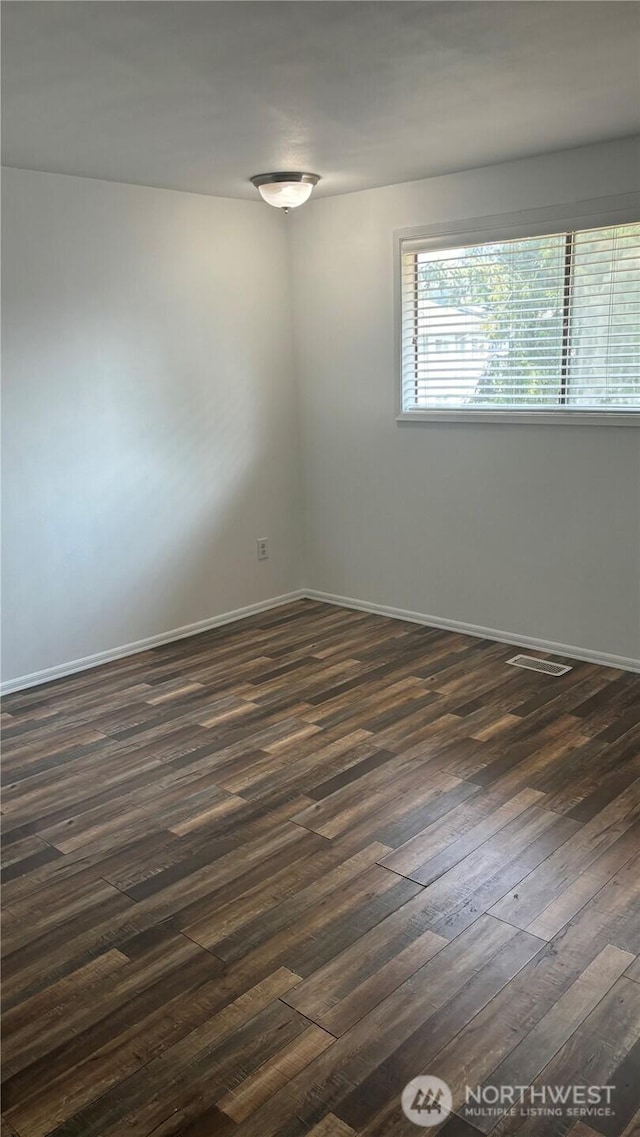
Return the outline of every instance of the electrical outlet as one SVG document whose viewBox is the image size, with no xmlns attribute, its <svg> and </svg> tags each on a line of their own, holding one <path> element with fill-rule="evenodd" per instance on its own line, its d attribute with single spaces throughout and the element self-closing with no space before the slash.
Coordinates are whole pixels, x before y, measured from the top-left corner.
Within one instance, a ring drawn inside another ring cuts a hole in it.
<svg viewBox="0 0 640 1137">
<path fill-rule="evenodd" d="M 269 554 L 268 549 L 268 538 L 261 538 L 257 540 L 257 559 L 259 560 L 268 559 Z"/>
</svg>

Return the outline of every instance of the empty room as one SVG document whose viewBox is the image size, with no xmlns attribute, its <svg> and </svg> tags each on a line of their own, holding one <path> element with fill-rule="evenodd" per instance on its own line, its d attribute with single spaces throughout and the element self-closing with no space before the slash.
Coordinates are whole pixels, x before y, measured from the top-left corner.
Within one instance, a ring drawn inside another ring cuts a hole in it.
<svg viewBox="0 0 640 1137">
<path fill-rule="evenodd" d="M 487 1137 L 640 1137 L 640 2 L 614 0 L 2 0 L 2 1137 Z"/>
</svg>

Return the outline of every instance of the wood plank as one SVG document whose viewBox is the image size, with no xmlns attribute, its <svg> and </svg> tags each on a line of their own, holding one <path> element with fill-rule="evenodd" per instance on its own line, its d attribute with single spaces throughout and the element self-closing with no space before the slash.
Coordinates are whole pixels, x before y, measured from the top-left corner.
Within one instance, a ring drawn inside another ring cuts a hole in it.
<svg viewBox="0 0 640 1137">
<path fill-rule="evenodd" d="M 276 997 L 297 981 L 297 976 L 281 968 L 270 979 L 237 999 L 212 1018 L 208 1018 L 198 990 L 187 1004 L 193 1015 L 184 1025 L 183 999 L 173 1007 L 168 1003 L 161 1011 L 127 1030 L 116 1048 L 107 1043 L 57 1076 L 49 1078 L 13 1106 L 8 1100 L 7 1119 L 20 1131 L 26 1131 L 34 1137 L 43 1137 L 59 1123 L 78 1114 L 134 1073 L 147 1068 L 154 1057 L 161 1057 L 166 1078 L 168 1064 L 175 1070 L 180 1061 L 199 1053 L 205 1046 L 221 1047 L 223 1038 L 240 1029 L 261 1010 L 282 1007 L 280 1018 L 269 1023 L 268 1029 L 276 1029 L 279 1022 L 294 1021 Z M 203 1024 L 185 1032 L 185 1028 L 198 1022 Z M 302 1021 L 295 1020 L 297 1026 L 302 1028 Z"/>
<path fill-rule="evenodd" d="M 615 984 L 537 1078 L 534 1085 L 571 1085 L 579 1081 L 587 1085 L 614 1085 L 615 1072 L 637 1042 L 637 1025 L 640 1012 L 640 987 L 622 976 Z M 498 1137 L 523 1134 L 527 1137 L 559 1137 L 570 1128 L 567 1117 L 507 1116 L 498 1124 L 493 1132 Z M 611 1108 L 615 1114 L 622 1096 L 616 1087 L 611 1094 Z M 621 1126 L 615 1118 L 609 1131 L 618 1133 L 625 1123 L 620 1115 Z M 608 1118 L 597 1117 L 598 1132 L 602 1132 Z M 583 1122 L 590 1123 L 587 1115 Z"/>
<path fill-rule="evenodd" d="M 465 1080 L 529 1083 L 608 1080 L 617 1085 L 616 1118 L 508 1119 L 452 1116 L 441 1130 L 449 1137 L 508 1136 L 640 1137 L 637 1098 L 640 1018 L 640 677 L 576 661 L 561 679 L 504 667 L 512 647 L 306 600 L 7 697 L 4 712 L 4 1118 L 6 1137 L 391 1137 L 413 1137 L 417 1129 L 398 1107 L 403 1084 L 422 1071 L 446 1077 L 460 1111 Z"/>
<path fill-rule="evenodd" d="M 632 958 L 629 954 L 609 945 L 603 949 L 518 1045 L 486 1076 L 495 1053 L 490 1044 L 491 1034 L 481 1031 L 476 1031 L 479 1047 L 474 1064 L 470 1068 L 468 1054 L 471 1049 L 465 1031 L 456 1043 L 458 1053 L 466 1050 L 464 1068 L 466 1082 L 479 1084 L 484 1080 L 491 1085 L 502 1086 L 531 1084 L 604 997 L 624 972 Z M 488 1133 L 496 1124 L 497 1116 L 493 1114 L 483 1119 L 470 1115 L 469 1120 L 481 1131 Z M 459 1075 L 453 1084 L 457 1102 L 461 1100 L 464 1084 Z M 453 1069 L 457 1060 L 449 1057 L 448 1068 Z"/>
<path fill-rule="evenodd" d="M 255 1112 L 276 1092 L 284 1086 L 315 1058 L 335 1042 L 334 1036 L 315 1025 L 310 1025 L 303 1033 L 294 1038 L 290 1044 L 258 1068 L 254 1073 L 243 1080 L 238 1087 L 229 1091 L 218 1100 L 217 1107 L 238 1123 Z"/>
</svg>

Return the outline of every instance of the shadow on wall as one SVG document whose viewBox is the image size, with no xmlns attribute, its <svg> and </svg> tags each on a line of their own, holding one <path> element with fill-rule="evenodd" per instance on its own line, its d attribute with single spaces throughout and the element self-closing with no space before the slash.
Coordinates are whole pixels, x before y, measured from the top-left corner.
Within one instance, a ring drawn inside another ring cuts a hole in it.
<svg viewBox="0 0 640 1137">
<path fill-rule="evenodd" d="M 272 596 L 291 587 L 273 539 L 270 562 L 256 561 L 255 538 L 276 533 L 265 525 L 286 529 L 273 513 L 274 488 L 284 511 L 289 507 L 282 459 L 274 461 L 272 415 L 266 390 L 240 347 L 233 373 L 186 352 L 183 359 L 155 342 L 124 343 L 102 323 L 71 335 L 64 346 L 69 367 L 53 376 L 42 398 L 40 377 L 48 372 L 48 344 L 36 344 L 28 357 L 17 360 L 22 380 L 7 393 L 5 461 L 13 474 L 5 509 L 5 679 L 54 666 L 177 628 Z M 56 355 L 59 329 L 50 329 Z"/>
</svg>

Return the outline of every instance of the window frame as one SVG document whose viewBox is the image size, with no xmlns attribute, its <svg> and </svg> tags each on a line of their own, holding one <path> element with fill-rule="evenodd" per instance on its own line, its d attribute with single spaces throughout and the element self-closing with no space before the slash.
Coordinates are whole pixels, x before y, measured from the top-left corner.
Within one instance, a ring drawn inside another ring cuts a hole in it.
<svg viewBox="0 0 640 1137">
<path fill-rule="evenodd" d="M 402 254 L 415 246 L 415 251 L 435 251 L 488 242 L 541 236 L 638 222 L 640 218 L 640 193 L 629 193 L 548 207 L 465 219 L 429 226 L 412 227 L 396 230 L 393 235 L 394 295 L 394 342 L 396 377 L 396 422 L 400 424 L 463 423 L 578 425 L 640 426 L 640 411 L 570 409 L 559 402 L 557 410 L 547 407 L 536 409 L 455 408 L 420 410 L 405 410 L 403 404 L 402 337 Z"/>
</svg>

